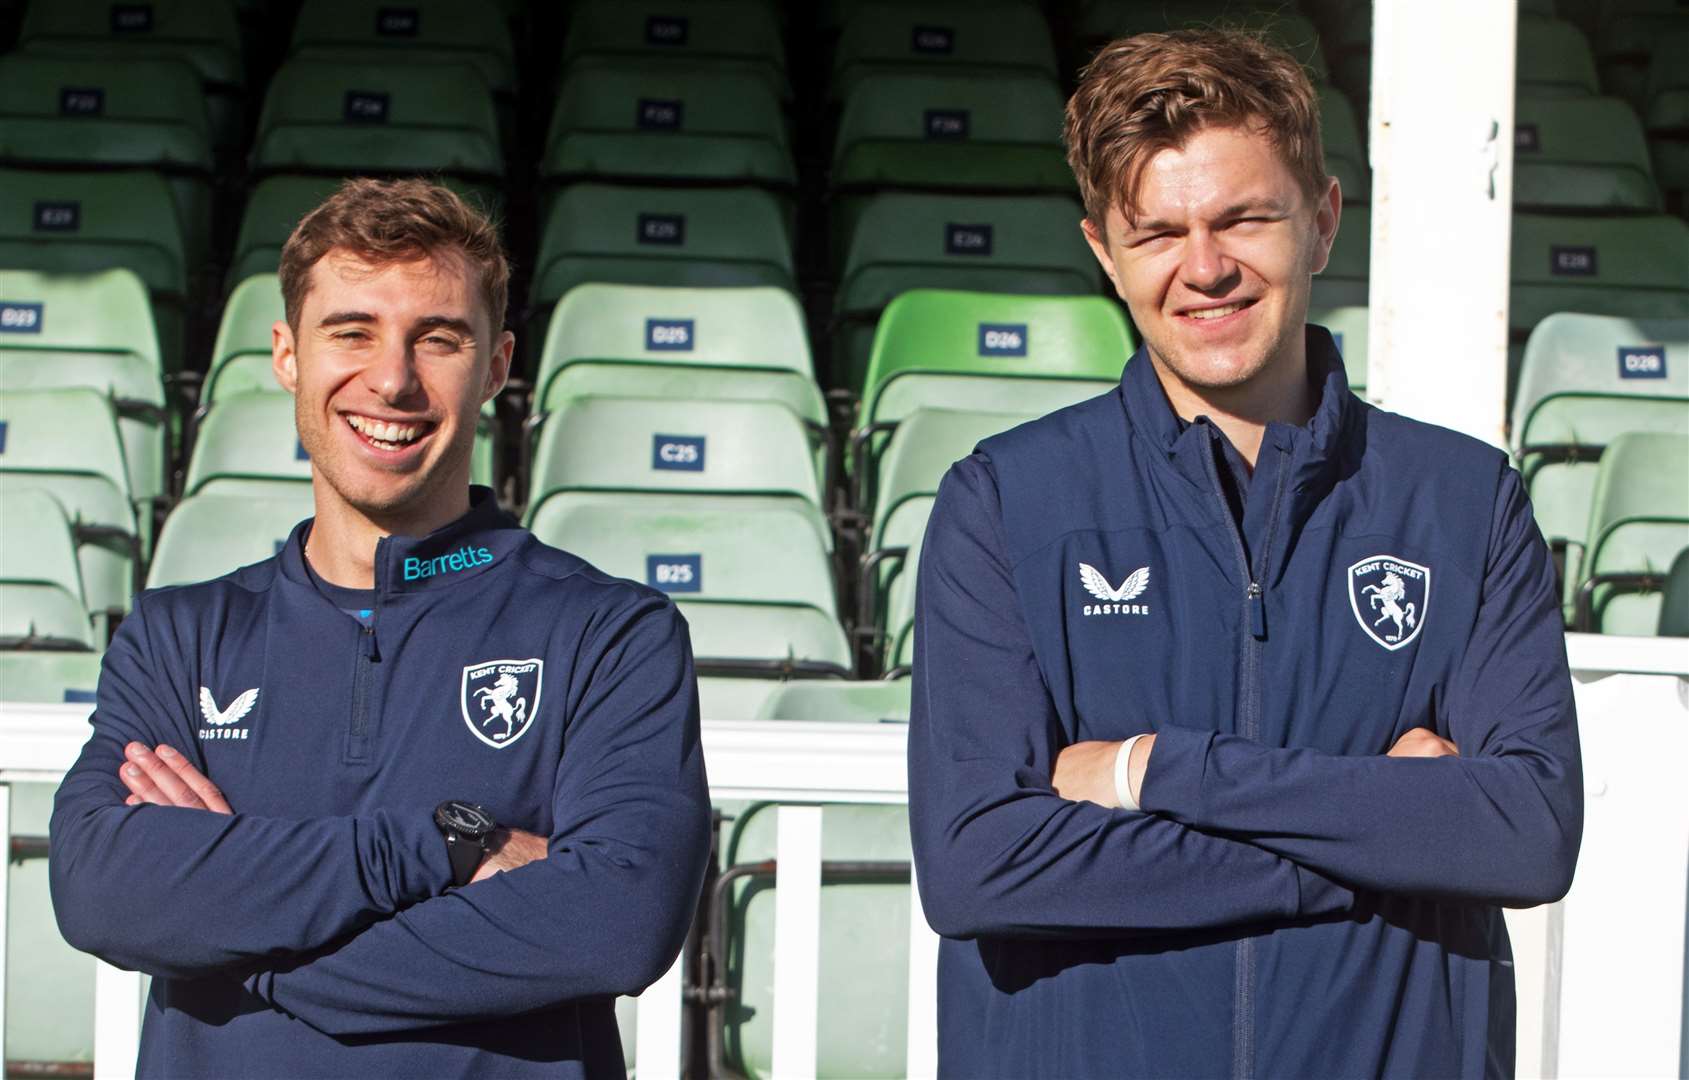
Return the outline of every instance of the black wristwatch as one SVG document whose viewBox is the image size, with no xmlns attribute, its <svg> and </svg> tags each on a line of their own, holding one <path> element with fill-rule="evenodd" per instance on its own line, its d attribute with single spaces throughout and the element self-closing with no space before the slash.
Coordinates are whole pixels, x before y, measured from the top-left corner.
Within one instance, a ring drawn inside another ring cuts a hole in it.
<svg viewBox="0 0 1689 1080">
<path fill-rule="evenodd" d="M 434 814 L 434 819 L 445 840 L 452 869 L 453 885 L 460 887 L 468 884 L 476 872 L 488 848 L 491 835 L 497 826 L 491 813 L 480 805 L 460 800 L 447 800 L 438 805 Z"/>
</svg>

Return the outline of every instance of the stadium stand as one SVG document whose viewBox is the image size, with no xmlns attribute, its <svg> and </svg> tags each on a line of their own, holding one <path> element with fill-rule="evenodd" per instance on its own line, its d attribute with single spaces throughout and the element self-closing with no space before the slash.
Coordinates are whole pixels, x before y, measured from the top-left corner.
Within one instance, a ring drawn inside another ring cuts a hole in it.
<svg viewBox="0 0 1689 1080">
<path fill-rule="evenodd" d="M 1633 110 L 1620 99 L 1609 97 L 1537 97 L 1520 94 L 1515 106 L 1514 206 L 1520 210 L 1557 210 L 1658 212 L 1662 207 L 1641 125 Z"/>
<path fill-rule="evenodd" d="M 1322 144 L 1328 173 L 1338 179 L 1344 202 L 1348 204 L 1366 204 L 1370 198 L 1370 168 L 1363 141 L 1361 123 L 1348 99 L 1341 90 L 1327 84 L 1318 86 Z"/>
<path fill-rule="evenodd" d="M 71 527 L 60 504 L 48 490 L 37 488 L 0 488 L 0 649 L 93 650 L 94 644 Z"/>
<path fill-rule="evenodd" d="M 1678 26 L 1663 36 L 1650 66 L 1646 92 L 1647 102 L 1643 113 L 1658 181 L 1668 194 L 1669 206 L 1679 214 L 1689 216 L 1689 76 L 1680 58 L 1689 50 L 1689 17 L 1680 16 Z"/>
<path fill-rule="evenodd" d="M 184 498 L 211 491 L 227 494 L 249 494 L 262 497 L 275 494 L 277 487 L 308 486 L 311 479 L 310 459 L 297 435 L 292 396 L 271 392 L 251 391 L 223 396 L 198 425 L 183 487 Z"/>
<path fill-rule="evenodd" d="M 1689 548 L 1684 548 L 1674 560 L 1668 572 L 1662 593 L 1660 617 L 1656 632 L 1661 636 L 1689 637 Z"/>
<path fill-rule="evenodd" d="M 515 54 L 503 15 L 496 4 L 479 4 L 440 0 L 406 0 L 402 5 L 386 0 L 303 0 L 294 23 L 291 51 L 296 57 L 355 65 L 367 60 L 405 64 L 445 64 L 471 66 L 497 95 L 514 96 L 517 83 Z"/>
<path fill-rule="evenodd" d="M 1027 73 L 1054 79 L 1057 73 L 1055 53 L 1043 15 L 1032 5 L 981 5 L 865 2 L 856 6 L 845 22 L 836 46 L 828 92 L 830 99 L 844 101 L 861 85 L 887 74 L 940 71 L 992 78 Z"/>
<path fill-rule="evenodd" d="M 214 578 L 278 554 L 295 525 L 314 514 L 310 488 L 303 484 L 277 484 L 261 494 L 249 488 L 233 494 L 216 487 L 185 498 L 173 509 L 160 534 L 145 585 L 151 588 L 185 584 Z"/>
<path fill-rule="evenodd" d="M 207 373 L 200 390 L 199 410 L 202 414 L 219 397 L 243 392 L 279 390 L 272 371 L 272 326 L 284 318 L 284 307 L 278 278 L 273 272 L 249 276 L 233 289 L 224 306 Z"/>
<path fill-rule="evenodd" d="M 0 693 L 5 701 L 27 704 L 89 703 L 93 701 L 100 670 L 102 654 L 94 651 L 50 651 L 19 649 L 0 649 Z M 14 824 L 14 831 L 24 831 Z"/>
<path fill-rule="evenodd" d="M 1689 543 L 1689 435 L 1633 432 L 1617 436 L 1605 449 L 1595 481 L 1585 550 L 1574 572 L 1566 575 L 1574 628 L 1608 634 L 1651 635 L 1657 630 L 1661 606 L 1661 590 L 1672 561 Z"/>
<path fill-rule="evenodd" d="M 670 60 L 751 71 L 766 80 L 781 98 L 789 97 L 781 21 L 773 6 L 756 0 L 690 0 L 682 6 L 651 0 L 585 0 L 572 6 L 569 28 L 563 47 L 563 66 L 567 68 L 583 57 Z"/>
<path fill-rule="evenodd" d="M 326 198 L 341 183 L 338 178 L 323 176 L 271 176 L 260 180 L 252 189 L 242 215 L 225 283 L 225 292 L 231 292 L 247 278 L 256 274 L 276 272 L 279 262 L 281 249 L 301 218 Z"/>
<path fill-rule="evenodd" d="M 757 719 L 821 722 L 859 722 L 908 723 L 910 709 L 911 681 L 903 679 L 840 682 L 815 680 L 784 683 L 766 699 L 757 715 Z"/>
<path fill-rule="evenodd" d="M 1582 31 L 1566 20 L 1521 11 L 1517 25 L 1516 66 L 1515 80 L 1519 93 L 1540 96 L 1566 95 L 1577 96 L 1598 94 L 1600 90 L 1593 53 Z"/>
<path fill-rule="evenodd" d="M 1291 4 L 1226 0 L 1187 0 L 1183 3 L 1146 3 L 1139 0 L 1090 0 L 1083 4 L 1076 34 L 1081 44 L 1094 48 L 1116 38 L 1149 32 L 1224 27 L 1256 31 L 1297 58 L 1315 82 L 1325 82 L 1330 75 L 1320 35 L 1312 20 L 1296 12 Z"/>
</svg>

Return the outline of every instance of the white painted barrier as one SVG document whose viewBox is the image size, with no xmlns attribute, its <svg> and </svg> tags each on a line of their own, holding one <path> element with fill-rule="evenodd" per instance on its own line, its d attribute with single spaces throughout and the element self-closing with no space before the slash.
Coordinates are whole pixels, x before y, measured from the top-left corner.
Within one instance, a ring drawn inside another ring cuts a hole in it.
<svg viewBox="0 0 1689 1080">
<path fill-rule="evenodd" d="M 1689 640 L 1568 635 L 1583 741 L 1587 823 L 1577 875 L 1569 896 L 1557 905 L 1508 914 L 1519 991 L 1518 1076 L 1679 1075 L 1689 863 Z M 706 721 L 702 738 L 714 798 L 780 801 L 777 829 L 774 1067 L 780 1079 L 815 1076 L 822 803 L 900 803 L 906 799 L 905 727 L 887 724 Z M 87 706 L 23 706 L 0 703 L 0 783 L 55 780 L 68 767 L 86 736 Z M 132 1075 L 139 1032 L 141 977 L 100 964 L 96 978 L 95 1052 L 97 1077 Z M 908 1057 L 910 1076 L 932 1076 L 936 1070 L 936 940 L 911 892 Z M 679 1077 L 682 1041 L 679 964 L 640 998 L 636 1050 L 642 1080 Z M 10 821 L 0 799 L 0 828 Z"/>
</svg>

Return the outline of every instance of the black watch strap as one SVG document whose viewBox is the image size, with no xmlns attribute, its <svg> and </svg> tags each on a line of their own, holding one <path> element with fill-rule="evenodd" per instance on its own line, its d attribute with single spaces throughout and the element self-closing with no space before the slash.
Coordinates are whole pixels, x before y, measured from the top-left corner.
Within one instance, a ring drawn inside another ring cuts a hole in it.
<svg viewBox="0 0 1689 1080">
<path fill-rule="evenodd" d="M 472 880 L 487 850 L 489 840 L 496 828 L 496 821 L 486 807 L 460 800 L 446 800 L 435 809 L 434 819 L 446 845 L 452 873 L 453 887 L 462 887 Z"/>
<path fill-rule="evenodd" d="M 462 887 L 469 883 L 478 869 L 485 853 L 485 841 L 478 842 L 473 838 L 464 834 L 453 832 L 444 834 L 451 866 L 454 887 Z"/>
</svg>

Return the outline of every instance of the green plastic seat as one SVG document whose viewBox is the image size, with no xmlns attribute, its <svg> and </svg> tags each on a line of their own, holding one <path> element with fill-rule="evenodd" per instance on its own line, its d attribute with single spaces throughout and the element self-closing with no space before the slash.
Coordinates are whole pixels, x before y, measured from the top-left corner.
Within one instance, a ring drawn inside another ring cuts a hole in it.
<svg viewBox="0 0 1689 1080">
<path fill-rule="evenodd" d="M 403 173 L 446 174 L 492 182 L 504 175 L 499 127 L 490 89 L 475 68 L 460 65 L 363 62 L 354 67 L 335 62 L 295 59 L 284 64 L 271 82 L 260 117 L 252 153 L 253 168 L 260 172 Z"/>
<path fill-rule="evenodd" d="M 908 723 L 911 706 L 911 682 L 906 679 L 832 682 L 818 680 L 785 682 L 764 701 L 757 719 L 819 722 Z"/>
<path fill-rule="evenodd" d="M 1679 49 L 1689 47 L 1689 39 L 1684 29 L 1689 23 L 1681 9 L 1622 13 L 1604 19 L 1599 27 L 1594 28 L 1592 41 L 1599 71 L 1600 82 L 1605 92 L 1624 99 L 1640 114 L 1646 109 L 1650 66 L 1655 55 L 1672 57 L 1681 66 L 1682 51 L 1672 52 L 1674 41 Z"/>
<path fill-rule="evenodd" d="M 553 181 L 610 178 L 635 181 L 655 179 L 793 186 L 797 179 L 779 98 L 766 80 L 749 71 L 667 59 L 629 60 L 624 58 L 586 57 L 573 62 L 563 80 L 540 164 L 541 176 Z"/>
<path fill-rule="evenodd" d="M 93 637 L 82 588 L 80 570 L 70 523 L 58 501 L 45 488 L 0 489 L 0 648 L 40 647 L 93 649 Z"/>
<path fill-rule="evenodd" d="M 969 455 L 980 441 L 1037 417 L 1039 413 L 1024 411 L 966 411 L 954 409 L 922 407 L 905 415 L 886 439 L 875 469 L 869 470 L 875 481 L 869 499 L 858 507 L 870 516 L 870 551 L 878 547 L 888 522 L 910 498 L 934 495 L 943 476 L 953 463 Z"/>
<path fill-rule="evenodd" d="M 1319 322 L 1312 314 L 1341 308 L 1366 307 L 1369 301 L 1370 251 L 1370 210 L 1367 206 L 1346 206 L 1342 209 L 1337 234 L 1325 268 L 1312 279 L 1309 322 Z"/>
<path fill-rule="evenodd" d="M 672 596 L 691 625 L 692 650 L 701 671 L 734 670 L 736 665 L 803 664 L 837 675 L 849 672 L 849 649 L 839 620 L 829 557 L 808 508 L 774 507 L 747 512 L 736 497 L 685 496 L 654 499 L 645 495 L 604 492 L 547 500 L 530 522 L 538 538 L 580 556 L 607 573 L 643 582 Z"/>
<path fill-rule="evenodd" d="M 1629 105 L 1615 97 L 1539 97 L 1519 95 L 1515 105 L 1514 206 L 1521 209 L 1658 212 L 1660 205 L 1641 124 Z"/>
<path fill-rule="evenodd" d="M 909 837 L 905 806 L 831 805 L 822 807 L 819 969 L 820 993 L 817 1013 L 816 1076 L 886 1079 L 905 1076 L 908 1013 Z M 734 997 L 718 1014 L 727 1067 L 753 1078 L 772 1077 L 773 1024 L 779 1005 L 774 999 L 774 929 L 776 889 L 772 875 L 759 870 L 728 885 L 725 912 L 725 980 Z M 754 805 L 737 818 L 725 842 L 725 866 L 746 869 L 776 857 L 776 806 L 767 803 Z M 829 863 L 877 863 L 877 872 L 848 874 Z"/>
<path fill-rule="evenodd" d="M 1370 198 L 1370 166 L 1362 136 L 1361 122 L 1347 96 L 1334 86 L 1322 83 L 1317 86 L 1321 119 L 1321 137 L 1327 172 L 1338 179 L 1345 204 L 1366 204 Z"/>
<path fill-rule="evenodd" d="M 828 420 L 825 402 L 814 376 L 802 308 L 788 291 L 767 287 L 697 289 L 673 287 L 587 284 L 571 289 L 553 309 L 536 378 L 534 425 L 575 397 L 601 395 L 688 400 L 738 399 L 782 402 L 804 421 L 823 428 Z"/>
<path fill-rule="evenodd" d="M 1549 316 L 1535 327 L 1525 349 L 1511 423 L 1510 445 L 1524 477 L 1540 530 L 1569 566 L 1580 560 L 1603 449 L 1626 432 L 1656 432 L 1689 435 L 1689 318 L 1647 320 L 1564 313 Z"/>
<path fill-rule="evenodd" d="M 1517 19 L 1515 84 L 1519 95 L 1548 96 L 1582 96 L 1600 94 L 1600 87 L 1593 53 L 1583 32 L 1573 23 L 1561 19 L 1521 13 Z"/>
<path fill-rule="evenodd" d="M 1283 3 L 1242 3 L 1232 0 L 1183 0 L 1179 3 L 1167 3 L 1162 0 L 1136 0 L 1132 2 L 1104 2 L 1084 4 L 1076 31 L 1081 42 L 1090 47 L 1087 54 L 1108 41 L 1143 33 L 1221 27 L 1253 31 L 1291 53 L 1301 63 L 1315 83 L 1326 81 L 1330 73 L 1315 24 Z"/>
<path fill-rule="evenodd" d="M 106 0 L 49 0 L 29 4 L 18 40 L 27 52 L 100 60 L 118 68 L 135 61 L 161 59 L 187 63 L 199 76 L 216 145 L 233 149 L 243 137 L 246 80 L 239 29 L 233 6 L 222 0 L 151 0 L 145 3 L 115 5 Z"/>
<path fill-rule="evenodd" d="M 133 271 L 146 287 L 153 309 L 158 352 L 168 373 L 183 367 L 184 312 L 188 288 L 187 264 L 175 205 L 164 179 L 150 173 L 61 172 L 0 170 L 0 266 L 58 274 L 87 274 L 122 267 Z"/>
<path fill-rule="evenodd" d="M 1689 637 L 1689 547 L 1685 547 L 1673 561 L 1667 575 L 1662 594 L 1660 616 L 1656 632 L 1661 636 Z"/>
<path fill-rule="evenodd" d="M 48 491 L 56 498 L 72 525 L 86 606 L 95 620 L 96 639 L 104 641 L 110 612 L 127 612 L 134 589 L 141 545 L 135 508 L 128 491 L 123 449 L 112 404 L 107 397 L 90 389 L 77 388 L 58 390 L 0 391 L 0 423 L 5 433 L 0 449 L 0 492 L 28 489 Z"/>
<path fill-rule="evenodd" d="M 1680 17 L 1678 25 L 1669 32 L 1662 34 L 1649 69 L 1645 105 L 1641 110 L 1649 136 L 1656 178 L 1667 197 L 1668 206 L 1681 215 L 1689 215 L 1689 72 L 1685 71 L 1681 58 L 1689 48 L 1689 18 Z"/>
<path fill-rule="evenodd" d="M 914 188 L 1072 192 L 1075 186 L 1061 143 L 1064 97 L 1052 79 L 1038 74 L 960 75 L 943 71 L 887 73 L 861 83 L 845 102 L 834 146 L 831 185 L 836 189 Z"/>
<path fill-rule="evenodd" d="M 0 701 L 29 704 L 91 703 L 94 698 L 101 667 L 101 653 L 91 651 L 0 650 Z M 24 831 L 18 824 L 14 805 L 14 832 Z M 65 969 L 56 967 L 51 969 L 62 974 Z M 17 938 L 13 937 L 11 945 L 17 948 Z M 14 1037 L 8 1031 L 8 1041 Z M 88 1040 L 91 1044 L 91 1025 Z"/>
<path fill-rule="evenodd" d="M 541 237 L 533 281 L 532 300 L 537 309 L 547 307 L 572 288 L 588 282 L 681 286 L 772 286 L 797 292 L 789 236 L 778 200 L 768 192 L 746 188 L 694 189 L 577 184 L 566 187 L 554 202 Z"/>
<path fill-rule="evenodd" d="M 43 167 L 154 170 L 164 176 L 175 201 L 187 253 L 195 266 L 210 256 L 214 164 L 204 96 L 194 71 L 182 62 L 170 60 L 133 60 L 117 65 L 109 61 L 15 53 L 0 58 L 0 159 Z"/>
<path fill-rule="evenodd" d="M 891 519 L 883 535 L 883 543 L 889 549 L 903 549 L 906 553 L 902 558 L 885 564 L 886 575 L 877 587 L 881 598 L 875 626 L 883 635 L 882 671 L 891 676 L 909 675 L 913 665 L 917 570 L 927 522 L 935 500 L 933 496 L 920 496 L 905 501 L 898 514 Z"/>
<path fill-rule="evenodd" d="M 181 500 L 164 522 L 147 579 L 148 589 L 216 579 L 239 568 L 277 555 L 297 523 L 314 515 L 314 504 L 310 487 L 302 484 L 275 484 L 268 493 L 222 494 L 214 488 Z"/>
<path fill-rule="evenodd" d="M 1577 564 L 1577 573 L 1567 573 L 1568 601 L 1575 614 L 1575 627 L 1608 634 L 1653 635 L 1659 623 L 1662 582 L 1677 554 L 1689 545 L 1689 435 L 1627 433 L 1614 438 L 1603 453 L 1592 499 L 1585 552 Z"/>
<path fill-rule="evenodd" d="M 760 77 L 781 97 L 788 96 L 782 26 L 775 6 L 755 0 L 691 0 L 679 5 L 661 0 L 584 0 L 571 6 L 569 28 L 564 40 L 562 68 L 589 57 L 704 63 L 719 68 L 744 70 Z"/>
<path fill-rule="evenodd" d="M 514 93 L 516 86 L 516 66 L 513 45 L 503 16 L 496 6 L 448 0 L 304 0 L 294 22 L 291 54 L 302 58 L 350 63 L 369 61 L 424 65 L 438 63 L 471 66 L 495 92 Z"/>
<path fill-rule="evenodd" d="M 1331 334 L 1343 361 L 1349 386 L 1356 394 L 1364 397 L 1367 385 L 1368 308 L 1364 306 L 1338 306 L 1327 308 L 1311 308 L 1306 319 L 1308 323 L 1326 328 Z"/>
<path fill-rule="evenodd" d="M 829 93 L 831 100 L 846 101 L 859 87 L 889 73 L 944 72 L 982 76 L 1034 75 L 1053 80 L 1057 75 L 1056 59 L 1048 28 L 1041 13 L 1034 6 L 899 3 L 879 2 L 858 5 L 844 24 L 834 54 Z"/>
<path fill-rule="evenodd" d="M 109 397 L 117 413 L 127 469 L 128 488 L 136 500 L 144 504 L 165 494 L 168 453 L 164 387 L 152 318 L 145 288 L 131 271 L 118 269 L 90 274 L 44 274 L 0 269 L 0 319 L 10 323 L 0 335 L 0 391 L 86 387 Z"/>
<path fill-rule="evenodd" d="M 234 289 L 224 307 L 213 350 L 209 369 L 200 391 L 200 405 L 205 408 L 222 396 L 257 391 L 280 391 L 272 370 L 272 326 L 286 317 L 278 275 L 267 273 L 248 277 Z"/>
</svg>

